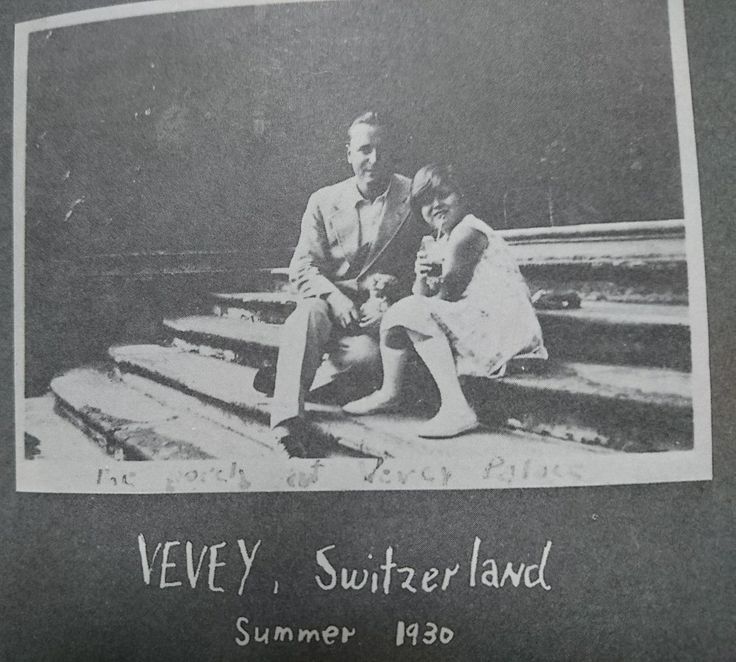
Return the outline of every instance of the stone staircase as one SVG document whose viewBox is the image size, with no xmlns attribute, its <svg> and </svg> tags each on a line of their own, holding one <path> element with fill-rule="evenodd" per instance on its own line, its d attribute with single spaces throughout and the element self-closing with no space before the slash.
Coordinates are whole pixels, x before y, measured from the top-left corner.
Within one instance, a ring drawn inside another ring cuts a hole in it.
<svg viewBox="0 0 736 662">
<path fill-rule="evenodd" d="M 563 292 L 573 287 L 584 297 L 580 309 L 538 311 L 551 360 L 543 364 L 515 362 L 502 380 L 468 380 L 464 385 L 486 428 L 453 440 L 424 440 L 413 434 L 418 420 L 431 416 L 433 400 L 426 381 L 410 387 L 405 414 L 346 417 L 334 399 L 310 403 L 311 456 L 402 456 L 487 453 L 500 448 L 524 445 L 541 454 L 671 450 L 692 448 L 692 412 L 690 386 L 690 338 L 683 234 L 671 224 L 667 235 L 645 232 L 639 223 L 635 232 L 582 237 L 564 231 L 537 237 L 508 235 L 531 287 Z M 273 442 L 268 429 L 269 398 L 254 390 L 251 383 L 258 367 L 276 362 L 280 325 L 296 304 L 285 269 L 259 269 L 247 274 L 245 291 L 212 293 L 201 304 L 199 314 L 163 320 L 161 343 L 110 347 L 108 363 L 77 368 L 56 377 L 49 386 L 56 406 L 51 411 L 49 396 L 27 400 L 27 430 L 36 438 L 55 428 L 51 418 L 60 416 L 95 441 L 89 452 L 136 460 L 284 458 L 285 450 Z M 583 243 L 583 259 L 570 252 L 570 244 Z M 63 442 L 40 438 L 41 455 L 48 444 Z M 72 435 L 78 453 L 79 437 Z"/>
</svg>

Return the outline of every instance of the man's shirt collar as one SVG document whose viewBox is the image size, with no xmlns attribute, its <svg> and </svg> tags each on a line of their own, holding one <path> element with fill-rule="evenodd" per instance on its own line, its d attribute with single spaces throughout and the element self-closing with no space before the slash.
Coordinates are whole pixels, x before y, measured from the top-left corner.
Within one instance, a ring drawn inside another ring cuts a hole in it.
<svg viewBox="0 0 736 662">
<path fill-rule="evenodd" d="M 386 200 L 393 181 L 393 175 L 390 175 L 388 186 L 373 202 L 364 197 L 357 185 L 357 180 L 353 177 L 354 186 L 352 187 L 352 191 L 350 201 L 353 207 L 357 207 L 361 203 L 369 203 L 379 201 L 384 201 Z"/>
</svg>

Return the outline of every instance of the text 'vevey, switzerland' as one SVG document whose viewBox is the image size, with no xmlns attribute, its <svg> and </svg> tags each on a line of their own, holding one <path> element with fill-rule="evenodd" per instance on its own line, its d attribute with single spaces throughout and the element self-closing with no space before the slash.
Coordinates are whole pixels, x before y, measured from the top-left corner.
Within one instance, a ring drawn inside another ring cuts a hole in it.
<svg viewBox="0 0 736 662">
<path fill-rule="evenodd" d="M 396 591 L 419 593 L 443 592 L 460 583 L 471 588 L 482 587 L 501 589 L 506 587 L 551 590 L 545 574 L 552 545 L 552 541 L 546 541 L 537 555 L 525 555 L 535 560 L 501 561 L 482 553 L 482 539 L 475 537 L 466 554 L 465 559 L 439 567 L 419 568 L 398 558 L 394 546 L 388 545 L 381 554 L 367 553 L 365 562 L 359 566 L 342 563 L 337 545 L 327 545 L 315 551 L 313 583 L 321 591 L 361 591 L 388 595 Z M 163 589 L 186 588 L 226 592 L 225 580 L 233 575 L 225 572 L 225 567 L 232 564 L 232 554 L 227 552 L 234 547 L 237 549 L 236 564 L 239 568 L 239 581 L 230 588 L 243 596 L 263 541 L 257 540 L 250 548 L 244 539 L 237 539 L 234 546 L 225 541 L 196 548 L 191 541 L 163 541 L 151 546 L 140 533 L 138 541 L 143 583 Z M 273 579 L 273 594 L 280 591 L 279 580 Z"/>
</svg>

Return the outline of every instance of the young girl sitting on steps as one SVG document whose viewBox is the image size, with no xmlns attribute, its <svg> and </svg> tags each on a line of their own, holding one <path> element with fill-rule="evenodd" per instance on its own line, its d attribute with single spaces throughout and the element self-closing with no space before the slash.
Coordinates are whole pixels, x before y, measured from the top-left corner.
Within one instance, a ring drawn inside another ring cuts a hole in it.
<svg viewBox="0 0 736 662">
<path fill-rule="evenodd" d="M 520 355 L 547 358 L 540 327 L 530 300 L 528 288 L 505 242 L 485 223 L 467 211 L 462 189 L 451 166 L 432 164 L 419 169 L 412 182 L 411 203 L 416 214 L 433 229 L 434 241 L 426 238 L 416 258 L 413 295 L 396 303 L 385 313 L 381 325 L 381 353 L 383 369 L 383 383 L 380 389 L 365 397 L 347 404 L 343 409 L 350 414 L 368 414 L 398 409 L 404 368 L 411 344 L 426 365 L 437 385 L 441 399 L 440 409 L 434 417 L 422 425 L 418 433 L 422 437 L 448 438 L 476 428 L 479 420 L 461 390 L 458 375 L 497 377 L 504 375 L 507 360 Z"/>
</svg>

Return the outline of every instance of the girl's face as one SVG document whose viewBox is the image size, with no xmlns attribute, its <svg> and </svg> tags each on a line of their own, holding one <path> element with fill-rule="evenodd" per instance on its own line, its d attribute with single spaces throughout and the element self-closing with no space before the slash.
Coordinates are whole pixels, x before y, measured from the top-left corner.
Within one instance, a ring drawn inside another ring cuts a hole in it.
<svg viewBox="0 0 736 662">
<path fill-rule="evenodd" d="M 464 213 L 462 201 L 459 195 L 455 192 L 448 189 L 437 189 L 421 207 L 421 211 L 424 221 L 432 227 L 436 232 L 447 234 L 462 220 Z"/>
</svg>

